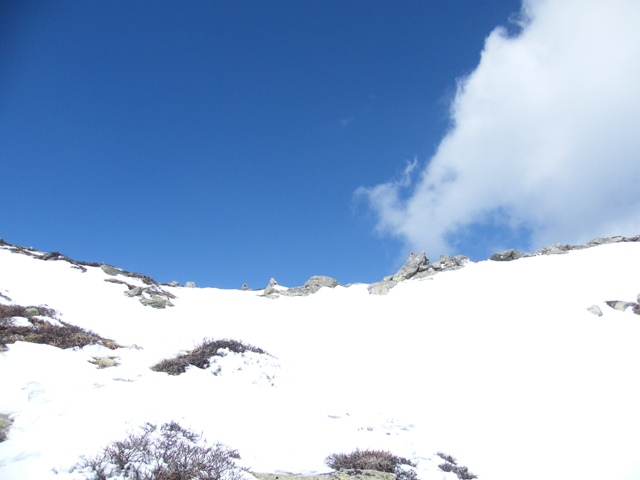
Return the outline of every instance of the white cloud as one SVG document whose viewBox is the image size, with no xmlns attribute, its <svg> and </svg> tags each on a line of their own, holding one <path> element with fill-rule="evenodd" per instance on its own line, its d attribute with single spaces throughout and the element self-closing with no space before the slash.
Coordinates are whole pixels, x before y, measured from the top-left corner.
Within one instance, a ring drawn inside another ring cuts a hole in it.
<svg viewBox="0 0 640 480">
<path fill-rule="evenodd" d="M 484 241 L 478 225 L 495 223 L 532 232 L 529 247 L 534 248 L 555 242 L 578 243 L 596 236 L 640 234 L 640 27 L 640 3 L 635 0 L 530 0 L 524 2 L 522 31 L 512 38 L 501 27 L 493 31 L 486 40 L 479 65 L 469 76 L 459 81 L 457 93 L 451 105 L 451 129 L 420 174 L 409 179 L 417 164 L 411 164 L 400 181 L 392 181 L 372 187 L 360 187 L 356 193 L 365 197 L 378 217 L 378 230 L 404 239 L 410 248 L 433 254 L 458 252 L 461 237 L 476 243 Z"/>
</svg>

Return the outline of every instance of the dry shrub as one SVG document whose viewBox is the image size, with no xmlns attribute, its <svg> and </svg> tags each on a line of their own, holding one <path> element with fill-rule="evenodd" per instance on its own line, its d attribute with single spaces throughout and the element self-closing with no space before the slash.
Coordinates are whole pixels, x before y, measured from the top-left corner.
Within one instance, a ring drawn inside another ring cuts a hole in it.
<svg viewBox="0 0 640 480">
<path fill-rule="evenodd" d="M 69 348 L 82 347 L 92 344 L 100 344 L 110 349 L 121 348 L 118 344 L 112 340 L 103 338 L 94 333 L 71 324 L 56 320 L 60 325 L 53 324 L 37 317 L 48 317 L 55 320 L 56 311 L 44 306 L 28 307 L 17 305 L 0 305 L 0 349 L 5 349 L 6 345 L 20 341 L 49 345 L 64 349 Z M 31 308 L 37 308 L 38 316 L 29 317 L 30 326 L 15 326 L 11 321 L 11 317 L 27 317 L 26 311 Z"/>
<path fill-rule="evenodd" d="M 445 462 L 437 466 L 443 471 L 446 472 L 452 472 L 456 474 L 460 480 L 465 480 L 476 479 L 478 476 L 470 472 L 467 467 L 463 466 L 458 466 L 456 460 L 453 456 L 438 452 L 437 455 L 445 461 Z"/>
<path fill-rule="evenodd" d="M 397 456 L 387 451 L 381 450 L 361 450 L 357 449 L 349 454 L 339 453 L 330 455 L 325 459 L 325 463 L 331 468 L 337 470 L 373 470 L 396 474 L 399 480 L 417 480 L 415 472 L 401 468 L 402 465 L 413 467 L 417 466 L 408 459 Z"/>
<path fill-rule="evenodd" d="M 247 351 L 262 354 L 269 355 L 267 352 L 259 348 L 245 344 L 239 341 L 227 339 L 217 340 L 212 340 L 204 339 L 200 345 L 186 354 L 182 354 L 170 359 L 166 359 L 151 367 L 152 370 L 167 373 L 171 375 L 177 375 L 185 373 L 187 367 L 192 365 L 202 369 L 207 369 L 210 365 L 210 359 L 214 356 L 221 356 L 218 352 L 221 349 L 228 349 L 233 352 L 238 353 L 243 353 Z"/>
<path fill-rule="evenodd" d="M 218 443 L 210 447 L 198 435 L 182 427 L 175 422 L 162 424 L 159 430 L 155 425 L 147 423 L 139 434 L 129 434 L 124 441 L 115 441 L 105 448 L 102 453 L 94 458 L 84 459 L 76 466 L 85 476 L 86 480 L 228 480 L 241 480 L 246 469 L 237 465 L 235 461 L 241 458 L 237 452 Z"/>
</svg>

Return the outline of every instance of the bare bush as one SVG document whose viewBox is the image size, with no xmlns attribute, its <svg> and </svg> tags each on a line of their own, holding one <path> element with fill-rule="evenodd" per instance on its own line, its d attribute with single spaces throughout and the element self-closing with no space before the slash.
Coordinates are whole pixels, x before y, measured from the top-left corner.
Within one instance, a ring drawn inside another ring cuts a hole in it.
<svg viewBox="0 0 640 480">
<path fill-rule="evenodd" d="M 145 424 L 139 434 L 129 434 L 125 440 L 113 442 L 103 450 L 102 454 L 90 459 L 84 459 L 75 467 L 86 475 L 85 480 L 206 480 L 241 480 L 247 469 L 236 464 L 236 460 L 240 459 L 239 453 L 218 443 L 212 446 L 207 446 L 200 436 L 182 427 L 174 421 L 163 425 L 159 428 L 149 423 Z"/>
<path fill-rule="evenodd" d="M 357 449 L 349 454 L 339 453 L 330 455 L 325 459 L 325 463 L 331 468 L 337 470 L 373 470 L 396 474 L 399 480 L 418 480 L 414 471 L 404 469 L 400 466 L 405 465 L 412 467 L 417 466 L 408 459 L 397 456 L 387 451 L 381 450 L 361 450 Z"/>
<path fill-rule="evenodd" d="M 200 345 L 186 354 L 179 355 L 171 359 L 166 359 L 151 367 L 152 370 L 167 373 L 171 375 L 177 375 L 185 373 L 187 367 L 191 365 L 204 369 L 209 368 L 211 357 L 220 356 L 219 349 L 225 349 L 237 353 L 243 353 L 246 351 L 262 354 L 269 355 L 266 351 L 243 343 L 239 341 L 227 339 L 217 340 L 211 340 L 205 339 Z"/>
<path fill-rule="evenodd" d="M 438 452 L 437 455 L 442 459 L 451 464 L 456 465 L 457 465 L 457 460 L 453 456 L 440 452 Z"/>
<path fill-rule="evenodd" d="M 39 317 L 47 317 L 55 320 L 57 312 L 50 308 L 42 306 L 34 307 L 28 307 L 17 305 L 0 305 L 0 349 L 5 349 L 7 344 L 15 343 L 17 341 L 51 345 L 62 349 L 80 347 L 92 344 L 100 344 L 110 349 L 121 348 L 118 344 L 112 340 L 101 337 L 94 333 L 71 324 L 56 320 L 59 325 L 48 322 Z M 15 326 L 11 320 L 12 317 L 28 317 L 30 325 Z M 34 310 L 38 310 L 36 315 L 31 314 Z"/>
<path fill-rule="evenodd" d="M 445 461 L 445 462 L 437 466 L 443 471 L 446 472 L 452 472 L 456 474 L 460 480 L 468 480 L 478 478 L 477 476 L 469 471 L 467 467 L 463 466 L 458 466 L 456 460 L 453 456 L 438 452 L 437 455 Z"/>
</svg>

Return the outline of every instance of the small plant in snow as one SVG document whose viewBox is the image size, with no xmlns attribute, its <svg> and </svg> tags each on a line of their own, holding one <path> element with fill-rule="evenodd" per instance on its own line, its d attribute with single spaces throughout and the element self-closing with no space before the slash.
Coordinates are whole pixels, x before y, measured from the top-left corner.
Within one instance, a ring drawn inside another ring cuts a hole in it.
<svg viewBox="0 0 640 480">
<path fill-rule="evenodd" d="M 452 456 L 439 452 L 436 454 L 446 462 L 439 465 L 440 469 L 445 472 L 452 472 L 456 474 L 460 480 L 468 480 L 478 478 L 474 473 L 469 472 L 468 468 L 464 466 L 458 466 L 456 459 Z"/>
<path fill-rule="evenodd" d="M 138 434 L 130 434 L 124 441 L 115 441 L 105 448 L 102 453 L 94 458 L 84 459 L 76 466 L 85 476 L 85 480 L 241 480 L 247 469 L 236 464 L 240 457 L 237 451 L 226 447 L 218 443 L 210 447 L 198 435 L 173 422 L 162 425 L 159 429 L 154 425 L 148 423 L 142 427 L 142 432 Z"/>
</svg>

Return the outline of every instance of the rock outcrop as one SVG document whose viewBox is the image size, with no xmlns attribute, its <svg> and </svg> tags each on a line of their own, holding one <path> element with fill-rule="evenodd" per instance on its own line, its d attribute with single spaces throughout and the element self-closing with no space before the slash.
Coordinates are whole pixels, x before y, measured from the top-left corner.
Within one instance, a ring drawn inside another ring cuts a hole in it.
<svg viewBox="0 0 640 480">
<path fill-rule="evenodd" d="M 523 252 L 514 249 L 510 249 L 505 251 L 496 253 L 490 256 L 490 260 L 495 261 L 511 261 L 516 260 L 521 258 L 530 257 L 534 255 L 532 254 Z"/>
<path fill-rule="evenodd" d="M 124 293 L 127 297 L 138 298 L 142 305 L 160 309 L 174 306 L 170 300 L 176 298 L 176 296 L 169 292 L 163 289 L 158 285 L 153 285 L 145 287 L 131 284 L 122 280 L 114 278 L 109 278 L 104 281 L 111 283 L 124 285 L 128 288 Z"/>
<path fill-rule="evenodd" d="M 290 288 L 279 292 L 281 294 L 285 296 L 306 296 L 315 293 L 324 287 L 333 288 L 340 285 L 339 281 L 327 276 L 314 276 L 307 280 L 303 286 Z"/>
<path fill-rule="evenodd" d="M 635 314 L 640 315 L 640 303 L 637 302 L 632 302 L 617 300 L 611 301 L 604 301 L 608 306 L 616 310 L 622 311 L 626 311 L 627 309 L 631 309 Z M 640 294 L 638 300 L 640 302 Z"/>
<path fill-rule="evenodd" d="M 386 295 L 396 285 L 400 282 L 412 279 L 419 279 L 432 276 L 440 272 L 458 269 L 470 262 L 469 258 L 462 255 L 458 255 L 454 257 L 447 255 L 442 255 L 437 262 L 430 264 L 424 252 L 418 254 L 411 252 L 408 257 L 407 261 L 394 275 L 386 277 L 381 281 L 371 284 L 368 288 L 369 294 L 380 295 Z"/>
<path fill-rule="evenodd" d="M 491 255 L 490 260 L 497 261 L 510 261 L 533 256 L 563 254 L 573 250 L 579 250 L 607 244 L 626 242 L 636 242 L 640 241 L 640 235 L 632 237 L 615 236 L 605 238 L 597 237 L 586 243 L 577 245 L 563 245 L 559 243 L 555 243 L 550 246 L 541 248 L 534 253 L 529 253 L 511 249 Z"/>
<path fill-rule="evenodd" d="M 262 296 L 265 296 L 269 298 L 277 298 L 280 296 L 306 296 L 315 293 L 324 287 L 333 288 L 340 285 L 339 281 L 327 276 L 312 276 L 303 286 L 288 288 L 278 287 L 277 282 L 272 278 L 269 283 L 269 284 L 263 291 Z"/>
</svg>

